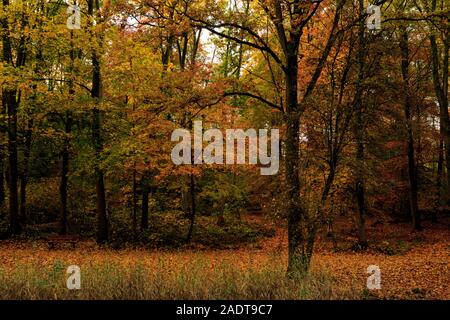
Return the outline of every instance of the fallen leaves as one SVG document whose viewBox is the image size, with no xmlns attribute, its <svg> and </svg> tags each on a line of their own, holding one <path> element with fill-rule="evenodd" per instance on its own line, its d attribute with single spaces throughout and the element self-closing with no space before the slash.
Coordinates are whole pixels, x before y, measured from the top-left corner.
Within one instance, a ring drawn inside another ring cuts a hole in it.
<svg viewBox="0 0 450 320">
<path fill-rule="evenodd" d="M 378 265 L 381 270 L 381 289 L 369 291 L 370 296 L 383 299 L 450 299 L 450 255 L 449 240 L 450 236 L 445 227 L 428 227 L 420 235 L 421 241 L 415 244 L 412 239 L 402 239 L 411 242 L 411 248 L 402 254 L 388 255 L 371 250 L 364 252 L 345 251 L 333 252 L 325 240 L 321 240 L 313 256 L 312 270 L 326 270 L 335 280 L 335 290 L 354 287 L 362 292 L 366 290 L 367 270 L 368 265 Z M 0 243 L 0 265 L 3 269 L 14 268 L 21 265 L 35 264 L 49 267 L 59 260 L 65 265 L 77 264 L 83 269 L 83 265 L 104 265 L 110 263 L 131 267 L 142 264 L 152 268 L 163 262 L 165 266 L 170 266 L 172 270 L 167 270 L 167 275 L 189 266 L 192 261 L 203 261 L 207 271 L 230 265 L 247 270 L 260 269 L 270 261 L 276 261 L 283 266 L 287 260 L 287 243 L 286 230 L 282 227 L 277 227 L 275 236 L 262 240 L 259 246 L 244 246 L 237 249 L 225 250 L 196 250 L 192 249 L 180 251 L 131 249 L 115 250 L 100 248 L 92 241 L 80 242 L 75 249 L 65 248 L 49 251 L 45 242 L 8 242 L 4 241 Z M 380 230 L 369 230 L 372 241 L 392 241 L 389 231 L 399 238 L 396 227 L 385 226 Z"/>
</svg>

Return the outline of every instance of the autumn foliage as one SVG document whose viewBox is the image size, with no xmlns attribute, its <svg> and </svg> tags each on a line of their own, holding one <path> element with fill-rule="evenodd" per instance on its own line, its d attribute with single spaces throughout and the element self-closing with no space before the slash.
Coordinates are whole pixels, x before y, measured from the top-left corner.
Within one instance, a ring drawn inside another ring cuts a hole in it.
<svg viewBox="0 0 450 320">
<path fill-rule="evenodd" d="M 450 143 L 449 86 L 450 10 L 448 0 L 377 1 L 382 13 L 381 30 L 368 29 L 366 1 L 244 0 L 46 1 L 2 0 L 0 7 L 0 85 L 0 297 L 13 298 L 260 298 L 264 299 L 425 298 L 448 299 L 450 196 Z M 204 129 L 277 129 L 280 133 L 280 169 L 276 175 L 260 176 L 260 165 L 242 164 L 175 165 L 171 158 L 174 129 L 193 130 L 193 121 L 202 121 Z M 74 297 L 58 287 L 59 277 L 40 284 L 39 269 L 44 267 L 53 278 L 54 267 L 72 260 L 90 267 L 91 276 L 107 293 L 111 284 L 97 268 L 111 258 L 117 265 L 115 270 L 131 270 L 121 283 L 132 283 L 142 272 L 128 266 L 140 260 L 145 270 L 160 270 L 146 278 L 148 290 L 140 296 L 128 291 L 116 296 L 92 290 Z M 365 288 L 366 267 L 380 265 L 387 288 L 373 293 Z M 76 249 L 48 250 L 48 236 L 77 236 Z M 24 266 L 39 284 L 15 296 L 16 285 L 24 281 L 19 269 Z M 71 2 L 80 9 L 80 27 L 71 27 Z M 198 272 L 186 281 L 197 288 L 190 293 L 178 280 L 189 276 L 188 265 Z M 149 284 L 161 280 L 165 295 Z M 206 287 L 198 283 L 203 274 L 208 279 Z M 301 284 L 291 282 L 299 277 L 307 280 Z M 231 264 L 229 275 L 221 263 Z M 236 283 L 233 290 L 225 285 L 230 281 Z M 43 288 L 43 294 L 29 294 Z M 268 295 L 254 294 L 262 290 Z"/>
</svg>

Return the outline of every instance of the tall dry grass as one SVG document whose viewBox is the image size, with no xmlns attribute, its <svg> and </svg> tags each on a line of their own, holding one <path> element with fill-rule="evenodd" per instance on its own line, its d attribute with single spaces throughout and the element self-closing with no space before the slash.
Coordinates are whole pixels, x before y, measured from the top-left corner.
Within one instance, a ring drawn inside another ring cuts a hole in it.
<svg viewBox="0 0 450 320">
<path fill-rule="evenodd" d="M 196 259 L 178 268 L 172 268 L 170 264 L 160 259 L 153 268 L 139 262 L 132 267 L 121 265 L 117 263 L 93 263 L 81 267 L 81 290 L 69 290 L 66 286 L 66 270 L 67 266 L 57 259 L 52 265 L 46 267 L 36 263 L 16 265 L 7 269 L 0 267 L 0 299 L 162 299 L 224 299 L 228 300 L 239 299 L 356 299 L 361 298 L 361 293 L 354 289 L 341 289 L 327 273 L 314 271 L 303 277 L 286 278 L 285 269 L 274 259 L 256 269 L 244 270 L 224 261 L 219 266 L 211 267 L 206 260 Z"/>
</svg>

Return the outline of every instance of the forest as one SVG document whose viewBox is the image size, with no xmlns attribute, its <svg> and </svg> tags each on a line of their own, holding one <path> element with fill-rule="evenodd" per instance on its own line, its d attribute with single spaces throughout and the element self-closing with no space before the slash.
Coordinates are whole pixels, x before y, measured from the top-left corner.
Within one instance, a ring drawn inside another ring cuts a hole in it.
<svg viewBox="0 0 450 320">
<path fill-rule="evenodd" d="M 449 95 L 450 0 L 1 0 L 0 11 L 0 299 L 450 299 L 450 128 Z"/>
</svg>

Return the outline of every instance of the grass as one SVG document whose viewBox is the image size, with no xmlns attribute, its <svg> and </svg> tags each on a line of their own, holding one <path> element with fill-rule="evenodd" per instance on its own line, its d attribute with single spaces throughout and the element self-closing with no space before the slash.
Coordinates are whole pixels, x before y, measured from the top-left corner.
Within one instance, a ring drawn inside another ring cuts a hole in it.
<svg viewBox="0 0 450 320">
<path fill-rule="evenodd" d="M 81 290 L 69 290 L 66 286 L 66 265 L 57 259 L 52 265 L 46 267 L 35 263 L 18 265 L 8 269 L 0 268 L 0 299 L 168 299 L 287 299 L 359 299 L 363 297 L 361 292 L 350 289 L 343 291 L 336 286 L 332 278 L 325 272 L 312 272 L 305 277 L 290 279 L 286 278 L 284 268 L 274 260 L 264 265 L 254 269 L 246 270 L 233 266 L 223 260 L 220 265 L 213 268 L 205 260 L 194 260 L 174 270 L 167 261 L 158 260 L 156 266 L 150 267 L 143 264 L 135 264 L 132 268 L 115 263 L 92 264 L 81 266 Z"/>
</svg>

